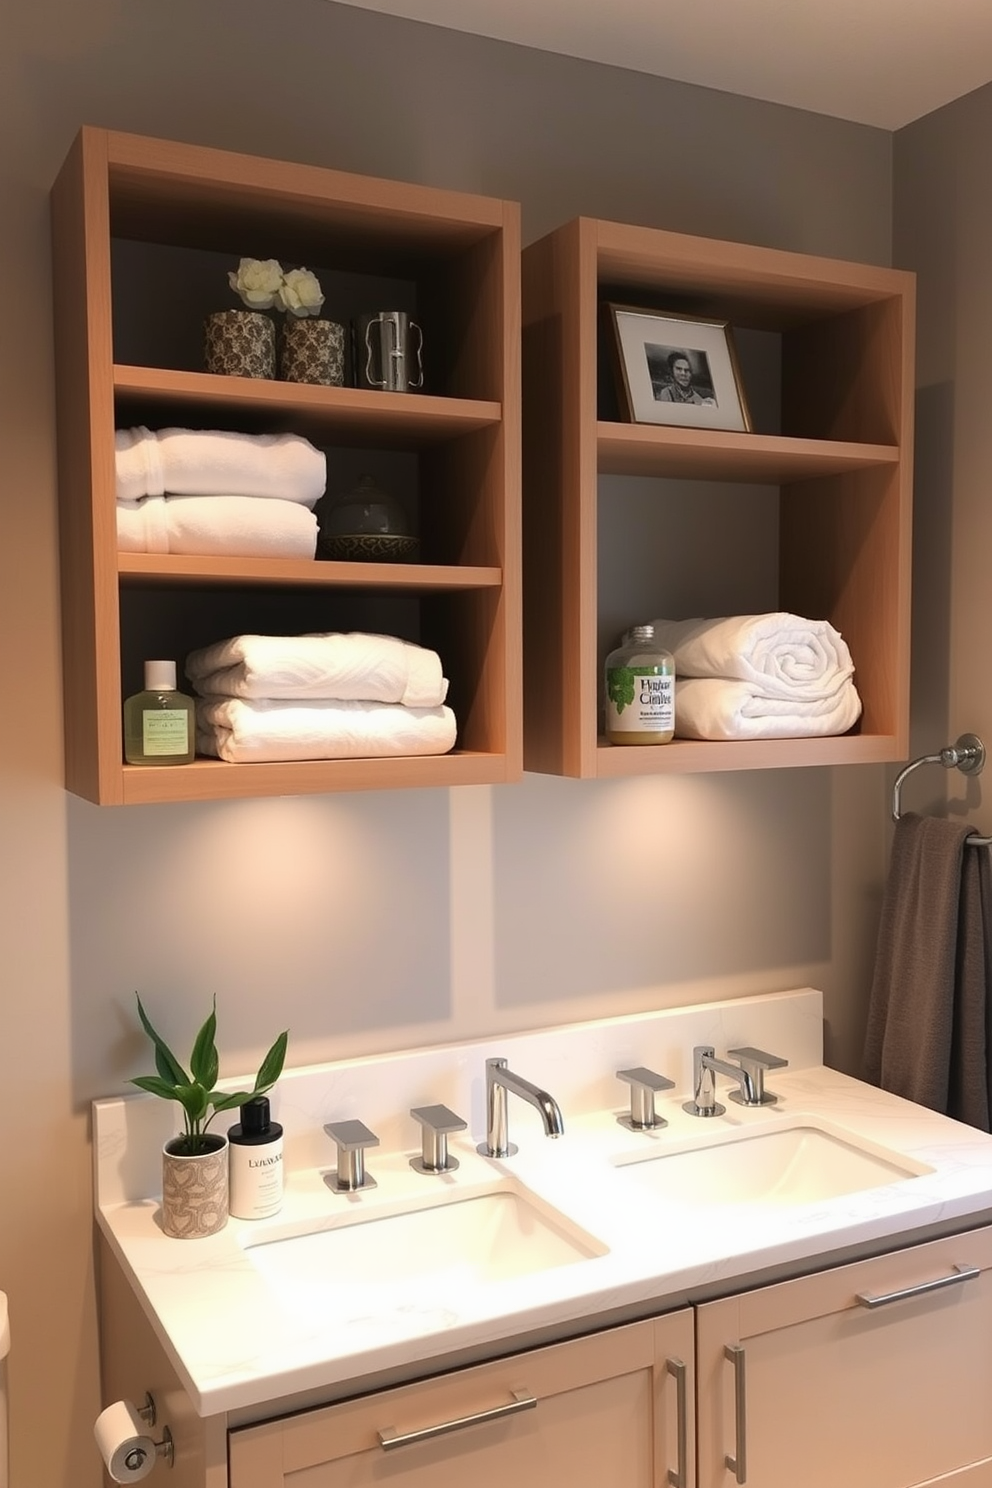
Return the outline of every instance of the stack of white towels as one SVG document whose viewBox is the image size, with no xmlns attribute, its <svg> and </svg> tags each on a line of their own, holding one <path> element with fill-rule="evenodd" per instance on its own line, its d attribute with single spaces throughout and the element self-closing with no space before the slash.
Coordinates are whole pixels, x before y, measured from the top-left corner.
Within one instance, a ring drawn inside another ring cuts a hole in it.
<svg viewBox="0 0 992 1488">
<path fill-rule="evenodd" d="M 318 524 L 313 508 L 326 488 L 326 456 L 300 435 L 252 435 L 231 431 L 206 431 L 171 428 L 156 431 L 137 427 L 115 431 L 115 450 L 118 547 L 120 551 L 182 554 L 309 558 L 315 557 Z"/>
<path fill-rule="evenodd" d="M 353 632 L 277 636 L 248 634 L 235 636 L 189 654 L 184 671 L 196 693 L 197 751 L 233 763 L 446 754 L 455 744 L 457 721 L 445 702 L 448 686 L 438 653 L 391 636 Z"/>
<path fill-rule="evenodd" d="M 691 739 L 730 740 L 824 736 L 846 733 L 861 716 L 861 701 L 853 681 L 854 667 L 846 641 L 828 621 L 806 619 L 786 611 L 758 615 L 684 620 L 655 619 L 655 640 L 674 656 L 676 678 L 675 729 L 678 736 Z"/>
</svg>

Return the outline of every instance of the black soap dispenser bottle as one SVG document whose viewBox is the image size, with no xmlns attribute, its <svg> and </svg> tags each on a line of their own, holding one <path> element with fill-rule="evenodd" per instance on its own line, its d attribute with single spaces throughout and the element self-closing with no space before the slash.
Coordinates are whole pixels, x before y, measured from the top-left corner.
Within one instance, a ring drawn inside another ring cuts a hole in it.
<svg viewBox="0 0 992 1488">
<path fill-rule="evenodd" d="M 264 1096 L 256 1096 L 240 1106 L 241 1122 L 229 1128 L 229 1212 L 233 1217 L 245 1219 L 261 1219 L 276 1213 L 281 1207 L 283 1196 L 283 1127 L 270 1119 L 270 1101 Z"/>
</svg>

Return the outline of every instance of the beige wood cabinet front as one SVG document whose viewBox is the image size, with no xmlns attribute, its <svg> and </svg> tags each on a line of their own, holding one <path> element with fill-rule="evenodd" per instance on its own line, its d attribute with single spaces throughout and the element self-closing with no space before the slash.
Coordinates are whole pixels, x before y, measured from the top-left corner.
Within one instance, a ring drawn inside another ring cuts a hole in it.
<svg viewBox="0 0 992 1488">
<path fill-rule="evenodd" d="M 697 1308 L 698 1488 L 730 1488 L 735 1482 L 761 1488 L 909 1488 L 936 1483 L 956 1488 L 992 1488 L 992 1230 L 985 1228 L 703 1305 Z"/>
<path fill-rule="evenodd" d="M 558 1484 L 574 1488 L 663 1488 L 691 1488 L 693 1477 L 693 1321 L 691 1308 L 665 1317 L 620 1328 L 321 1409 L 230 1432 L 230 1488 L 361 1488 L 395 1483 L 410 1488 L 543 1488 Z"/>
<path fill-rule="evenodd" d="M 647 1320 L 328 1406 L 230 1430 L 226 1415 L 199 1420 L 115 1259 L 101 1246 L 101 1336 L 104 1397 L 142 1399 L 149 1389 L 175 1439 L 174 1488 L 463 1488 L 735 1488 L 933 1488 L 992 1488 L 992 1228 L 985 1227 Z M 380 1436 L 419 1434 L 420 1439 L 384 1448 Z"/>
</svg>

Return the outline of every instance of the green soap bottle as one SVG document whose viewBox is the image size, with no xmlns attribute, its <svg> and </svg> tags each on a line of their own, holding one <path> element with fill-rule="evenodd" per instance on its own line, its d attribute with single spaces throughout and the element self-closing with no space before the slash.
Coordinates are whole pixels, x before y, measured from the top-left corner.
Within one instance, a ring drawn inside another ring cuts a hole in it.
<svg viewBox="0 0 992 1488">
<path fill-rule="evenodd" d="M 124 752 L 127 763 L 139 765 L 178 765 L 192 762 L 195 755 L 195 704 L 193 699 L 176 690 L 176 665 L 174 661 L 155 660 L 144 662 L 145 690 L 127 699 L 124 704 Z"/>
</svg>

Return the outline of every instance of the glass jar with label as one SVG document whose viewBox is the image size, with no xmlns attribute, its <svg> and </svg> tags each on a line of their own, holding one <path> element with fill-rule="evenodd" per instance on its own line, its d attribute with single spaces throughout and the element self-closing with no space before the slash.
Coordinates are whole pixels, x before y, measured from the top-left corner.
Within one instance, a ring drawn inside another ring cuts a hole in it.
<svg viewBox="0 0 992 1488">
<path fill-rule="evenodd" d="M 673 658 L 655 639 L 654 625 L 646 624 L 633 627 L 624 637 L 620 645 L 607 656 L 605 666 L 605 705 L 607 738 L 613 745 L 651 745 L 668 743 L 673 738 L 675 721 L 675 667 Z"/>
<path fill-rule="evenodd" d="M 128 763 L 138 765 L 179 765 L 193 762 L 195 755 L 195 700 L 177 690 L 177 663 L 169 660 L 145 661 L 144 670 L 145 690 L 126 699 L 123 709 L 125 759 Z"/>
</svg>

